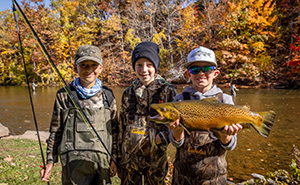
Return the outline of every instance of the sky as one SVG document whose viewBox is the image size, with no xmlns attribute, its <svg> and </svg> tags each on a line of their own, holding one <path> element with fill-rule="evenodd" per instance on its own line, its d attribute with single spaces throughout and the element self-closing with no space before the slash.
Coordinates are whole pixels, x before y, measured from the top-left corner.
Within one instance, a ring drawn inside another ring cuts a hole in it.
<svg viewBox="0 0 300 185">
<path fill-rule="evenodd" d="M 0 0 L 1 4 L 0 2 L 0 11 L 5 11 L 3 10 L 9 9 L 11 12 L 12 7 L 11 9 L 12 5 L 12 0 Z M 47 7 L 50 3 L 50 0 L 44 0 L 44 1 Z M 21 5 L 21 1 L 23 0 L 16 0 L 19 5 Z"/>
</svg>

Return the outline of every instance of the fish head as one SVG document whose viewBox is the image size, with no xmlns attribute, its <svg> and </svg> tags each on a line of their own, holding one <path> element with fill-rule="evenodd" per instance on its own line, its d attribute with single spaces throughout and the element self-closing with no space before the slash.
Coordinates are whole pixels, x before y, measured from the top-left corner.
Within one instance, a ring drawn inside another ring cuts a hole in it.
<svg viewBox="0 0 300 185">
<path fill-rule="evenodd" d="M 156 110 L 158 113 L 158 115 L 154 116 L 152 116 L 148 117 L 149 120 L 160 124 L 169 124 L 169 123 L 174 121 L 180 118 L 180 114 L 178 110 L 174 107 L 173 103 L 161 103 L 157 104 L 153 104 L 152 103 L 151 108 Z"/>
</svg>

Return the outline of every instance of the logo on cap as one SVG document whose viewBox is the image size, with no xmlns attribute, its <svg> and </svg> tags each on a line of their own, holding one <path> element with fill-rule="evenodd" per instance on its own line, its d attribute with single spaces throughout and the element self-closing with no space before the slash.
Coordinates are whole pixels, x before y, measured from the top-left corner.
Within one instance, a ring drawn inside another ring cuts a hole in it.
<svg viewBox="0 0 300 185">
<path fill-rule="evenodd" d="M 198 51 L 191 55 L 191 57 L 201 57 L 201 55 L 204 55 L 204 57 L 209 56 L 211 59 L 211 53 L 206 52 L 199 50 Z"/>
</svg>

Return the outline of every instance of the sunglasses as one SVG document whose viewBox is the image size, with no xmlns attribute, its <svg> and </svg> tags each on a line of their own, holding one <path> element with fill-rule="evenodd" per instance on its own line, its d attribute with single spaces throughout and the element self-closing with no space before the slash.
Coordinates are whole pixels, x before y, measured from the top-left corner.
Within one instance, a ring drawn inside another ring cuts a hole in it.
<svg viewBox="0 0 300 185">
<path fill-rule="evenodd" d="M 211 72 L 217 68 L 214 66 L 202 66 L 204 67 L 197 66 L 193 66 L 188 69 L 190 73 L 195 75 L 199 73 L 200 71 L 200 69 L 203 73 L 208 74 L 213 73 Z"/>
</svg>

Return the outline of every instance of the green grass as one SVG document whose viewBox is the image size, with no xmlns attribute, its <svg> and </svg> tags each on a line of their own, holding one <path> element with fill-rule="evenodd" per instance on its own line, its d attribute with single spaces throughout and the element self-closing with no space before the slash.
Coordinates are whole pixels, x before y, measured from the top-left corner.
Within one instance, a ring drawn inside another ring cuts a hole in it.
<svg viewBox="0 0 300 185">
<path fill-rule="evenodd" d="M 38 142 L 34 140 L 22 139 L 0 139 L 0 185 L 20 184 L 25 185 L 44 185 L 48 183 L 42 182 L 40 176 L 39 172 L 41 168 L 40 167 L 42 164 L 42 159 L 40 150 Z M 51 185 L 61 184 L 61 167 L 60 163 L 56 163 L 51 173 L 50 182 Z M 120 179 L 116 176 L 112 179 L 113 185 L 117 185 L 120 184 Z M 44 143 L 42 144 L 44 155 L 46 150 L 46 145 Z"/>
<path fill-rule="evenodd" d="M 0 139 L 0 185 L 41 185 L 46 185 L 46 182 L 42 182 L 40 176 L 39 172 L 41 168 L 40 167 L 42 164 L 42 160 L 38 142 L 34 140 L 22 139 Z M 289 182 L 295 182 L 294 184 L 300 184 L 300 170 L 298 166 L 297 166 L 295 160 L 290 166 L 292 171 L 291 173 L 285 172 L 284 173 L 280 170 L 273 173 L 268 173 L 266 177 L 268 179 L 273 179 L 277 184 L 278 180 L 278 176 L 282 176 L 285 175 Z M 57 162 L 54 166 L 50 179 L 50 184 L 52 185 L 61 184 L 61 164 Z M 112 185 L 120 185 L 120 179 L 116 176 L 112 178 Z M 43 150 L 45 154 L 46 149 L 46 145 L 42 143 Z M 294 155 L 300 155 L 298 148 L 296 153 L 295 151 Z M 297 164 L 300 164 L 298 160 Z"/>
</svg>

